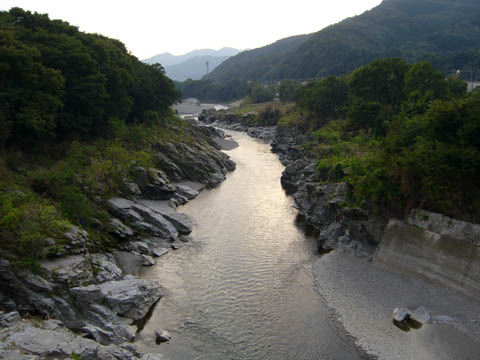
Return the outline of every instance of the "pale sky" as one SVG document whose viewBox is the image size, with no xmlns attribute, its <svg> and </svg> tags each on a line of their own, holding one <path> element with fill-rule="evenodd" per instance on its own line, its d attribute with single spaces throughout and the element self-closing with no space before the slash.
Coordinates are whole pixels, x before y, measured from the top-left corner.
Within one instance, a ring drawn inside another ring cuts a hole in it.
<svg viewBox="0 0 480 360">
<path fill-rule="evenodd" d="M 122 41 L 131 52 L 141 60 L 160 53 L 169 52 L 175 55 L 181 55 L 196 49 L 231 47 L 242 49 L 264 46 L 285 37 L 314 32 L 348 17 L 360 14 L 380 4 L 382 0 L 235 0 L 155 0 L 115 0 L 0 0 L 0 10 L 8 10 L 12 7 L 19 7 L 33 12 L 46 13 L 53 19 L 61 19 L 79 27 L 81 31 L 97 33 Z"/>
</svg>

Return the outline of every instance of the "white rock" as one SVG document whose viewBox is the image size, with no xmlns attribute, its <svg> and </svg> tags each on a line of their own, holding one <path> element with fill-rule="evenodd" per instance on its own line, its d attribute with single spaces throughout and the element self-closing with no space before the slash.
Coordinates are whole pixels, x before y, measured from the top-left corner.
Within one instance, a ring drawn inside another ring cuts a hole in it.
<svg viewBox="0 0 480 360">
<path fill-rule="evenodd" d="M 400 322 L 405 321 L 409 316 L 409 310 L 405 308 L 395 308 L 393 311 L 393 319 Z"/>
<path fill-rule="evenodd" d="M 412 312 L 411 317 L 415 320 L 423 324 L 425 324 L 430 323 L 432 318 L 430 312 L 424 307 L 426 306 L 420 305 L 416 310 Z"/>
<path fill-rule="evenodd" d="M 166 330 L 159 328 L 155 330 L 156 340 L 161 342 L 165 342 L 170 340 L 171 338 L 170 334 Z"/>
</svg>

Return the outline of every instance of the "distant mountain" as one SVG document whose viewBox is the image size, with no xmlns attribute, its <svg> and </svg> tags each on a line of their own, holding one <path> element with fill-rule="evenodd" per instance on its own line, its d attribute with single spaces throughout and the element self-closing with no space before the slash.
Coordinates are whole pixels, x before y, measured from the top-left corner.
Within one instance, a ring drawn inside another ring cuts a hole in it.
<svg viewBox="0 0 480 360">
<path fill-rule="evenodd" d="M 206 55 L 204 56 L 197 56 L 190 59 L 179 64 L 167 66 L 165 67 L 166 75 L 173 80 L 182 82 L 188 79 L 196 80 L 200 79 L 207 74 L 207 67 L 206 63 L 208 62 L 208 70 L 211 71 L 214 69 L 224 61 L 230 57 L 228 56 L 216 56 Z"/>
<path fill-rule="evenodd" d="M 303 79 L 346 73 L 375 59 L 383 57 L 401 57 L 409 61 L 431 60 L 438 67 L 455 67 L 462 66 L 473 58 L 470 54 L 466 59 L 462 54 L 480 46 L 480 0 L 384 0 L 380 5 L 360 15 L 342 21 L 313 34 L 287 38 L 265 47 L 243 52 L 227 60 L 204 78 L 218 82 L 225 82 L 233 80 L 277 80 L 286 78 Z"/>
<path fill-rule="evenodd" d="M 144 62 L 150 64 L 159 63 L 165 68 L 169 66 L 180 64 L 186 61 L 195 57 L 209 56 L 222 57 L 228 57 L 236 55 L 242 51 L 237 49 L 226 47 L 219 50 L 207 49 L 201 49 L 195 50 L 183 55 L 177 56 L 167 53 L 159 54 L 147 59 L 141 60 Z"/>
</svg>

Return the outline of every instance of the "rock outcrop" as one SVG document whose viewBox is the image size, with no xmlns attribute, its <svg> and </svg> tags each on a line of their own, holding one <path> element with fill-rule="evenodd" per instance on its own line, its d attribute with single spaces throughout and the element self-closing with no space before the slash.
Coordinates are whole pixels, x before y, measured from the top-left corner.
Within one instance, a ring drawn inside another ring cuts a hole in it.
<svg viewBox="0 0 480 360">
<path fill-rule="evenodd" d="M 305 134 L 286 129 L 279 129 L 272 143 L 272 151 L 278 154 L 281 161 L 286 167 L 281 178 L 281 184 L 287 193 L 293 195 L 296 204 L 301 218 L 305 223 L 308 232 L 315 236 L 318 240 L 319 250 L 326 251 L 333 249 L 338 249 L 349 252 L 361 257 L 371 258 L 380 239 L 380 235 L 387 221 L 379 216 L 371 214 L 363 209 L 350 206 L 352 202 L 349 185 L 333 174 L 329 174 L 328 181 L 324 181 L 326 177 L 316 170 L 316 160 L 303 150 L 302 145 L 309 140 Z"/>
<path fill-rule="evenodd" d="M 83 359 L 111 360 L 112 359 L 135 360 L 158 360 L 163 359 L 163 356 L 158 354 L 144 354 L 133 344 L 125 343 L 105 345 L 101 345 L 97 341 L 79 336 L 72 332 L 64 326 L 62 322 L 57 320 L 49 320 L 41 322 L 35 321 L 22 320 L 17 313 L 9 313 L 7 314 L 0 314 L 0 324 L 3 324 L 2 320 L 6 318 L 14 319 L 9 322 L 7 327 L 0 328 L 0 337 L 3 339 L 0 342 L 0 358 L 5 359 L 32 360 L 42 358 L 70 358 L 77 357 Z"/>
<path fill-rule="evenodd" d="M 217 110 L 211 109 L 202 111 L 199 116 L 198 119 L 201 123 L 226 129 L 245 132 L 250 136 L 254 138 L 270 141 L 274 138 L 276 131 L 276 126 L 265 126 L 251 125 L 258 122 L 256 120 L 258 113 L 250 112 L 243 114 L 238 114 L 225 110 Z"/>
<path fill-rule="evenodd" d="M 19 269 L 7 260 L 0 258 L 0 309 L 9 313 L 0 317 L 1 334 L 0 357 L 33 359 L 51 357 L 65 358 L 74 355 L 84 359 L 161 359 L 160 355 L 142 354 L 132 345 L 127 343 L 134 340 L 137 329 L 136 324 L 142 322 L 162 296 L 163 291 L 159 283 L 136 277 L 141 266 L 150 266 L 156 263 L 153 257 L 161 257 L 171 249 L 176 250 L 182 248 L 189 239 L 185 237 L 192 231 L 193 223 L 189 217 L 176 211 L 176 207 L 195 198 L 205 186 L 214 185 L 224 180 L 227 173 L 235 169 L 235 163 L 228 158 L 208 136 L 224 136 L 221 132 L 197 128 L 199 138 L 185 142 L 164 142 L 157 145 L 157 168 L 136 167 L 133 171 L 133 180 L 124 179 L 125 190 L 124 196 L 95 201 L 103 204 L 111 216 L 105 224 L 98 222 L 98 229 L 115 238 L 117 249 L 109 253 L 92 252 L 92 240 L 87 231 L 74 225 L 65 233 L 62 245 L 52 258 L 41 261 L 38 271 Z M 20 319 L 19 314 L 39 315 L 47 319 L 56 319 L 58 326 L 53 326 L 51 321 L 39 321 L 35 324 Z M 82 333 L 87 339 L 72 333 L 69 329 Z"/>
<path fill-rule="evenodd" d="M 272 143 L 272 151 L 278 153 L 281 161 L 286 167 L 280 180 L 286 192 L 292 194 L 299 211 L 308 231 L 316 237 L 321 251 L 336 249 L 369 259 L 379 266 L 417 277 L 426 278 L 480 300 L 480 225 L 457 220 L 424 210 L 414 209 L 405 220 L 393 219 L 370 210 L 367 201 L 362 208 L 351 206 L 355 202 L 351 198 L 349 185 L 341 180 L 345 174 L 336 174 L 334 169 L 327 174 L 317 171 L 316 162 L 302 146 L 310 140 L 305 134 L 286 129 L 279 129 Z"/>
</svg>

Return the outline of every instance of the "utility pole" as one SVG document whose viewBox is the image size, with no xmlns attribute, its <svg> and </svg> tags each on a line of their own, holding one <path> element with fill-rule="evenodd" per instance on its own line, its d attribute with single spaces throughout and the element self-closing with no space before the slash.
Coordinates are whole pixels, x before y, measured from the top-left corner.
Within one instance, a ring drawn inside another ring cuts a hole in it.
<svg viewBox="0 0 480 360">
<path fill-rule="evenodd" d="M 209 72 L 209 61 L 206 61 L 206 74 L 210 73 Z"/>
</svg>

